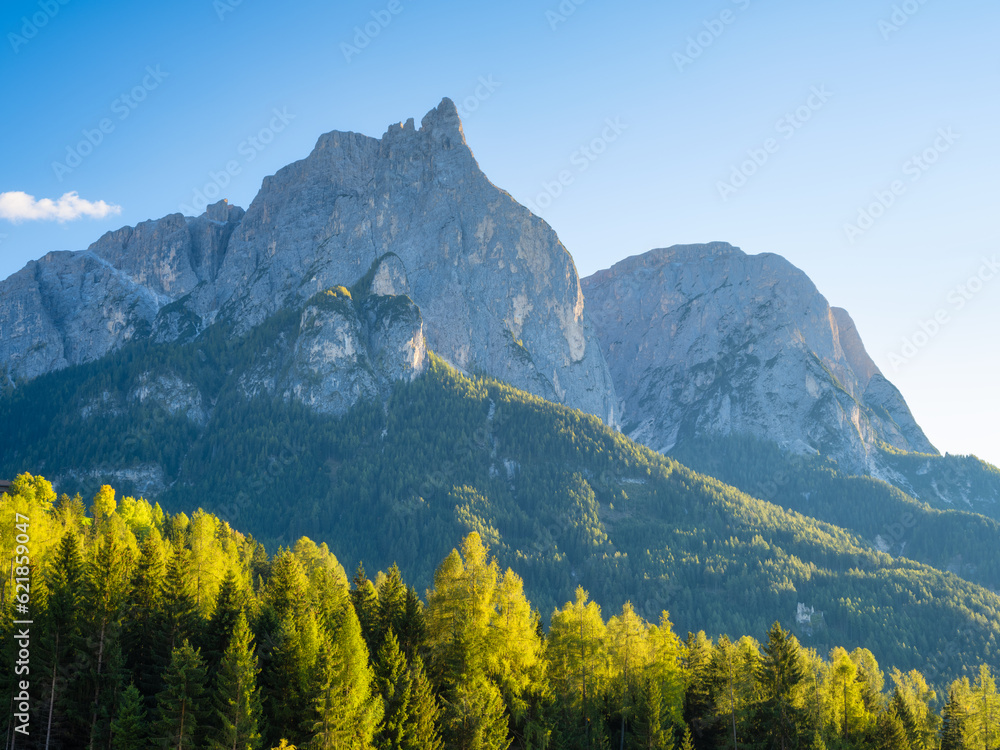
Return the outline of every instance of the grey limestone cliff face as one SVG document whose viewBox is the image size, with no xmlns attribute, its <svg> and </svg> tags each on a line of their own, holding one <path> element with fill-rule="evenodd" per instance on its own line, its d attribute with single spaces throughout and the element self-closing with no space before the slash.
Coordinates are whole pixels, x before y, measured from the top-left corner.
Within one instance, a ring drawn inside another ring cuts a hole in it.
<svg viewBox="0 0 1000 750">
<path fill-rule="evenodd" d="M 805 274 L 778 255 L 766 254 L 750 256 L 724 242 L 657 249 L 628 259 L 583 280 L 582 286 L 621 400 L 623 431 L 658 451 L 668 451 L 686 436 L 747 433 L 774 441 L 793 451 L 829 454 L 851 470 L 878 473 L 878 453 L 883 444 L 906 451 L 936 452 L 912 417 L 901 395 L 882 375 L 865 350 L 853 322 L 845 311 L 832 309 Z"/>
<path fill-rule="evenodd" d="M 425 369 L 426 359 L 422 319 L 415 304 L 407 296 L 371 295 L 356 302 L 343 287 L 314 297 L 302 311 L 298 334 L 287 371 L 277 382 L 285 397 L 299 400 L 319 412 L 334 415 L 344 414 L 357 403 L 387 397 L 395 381 L 411 381 Z"/>
<path fill-rule="evenodd" d="M 48 255 L 0 284 L 0 357 L 10 377 L 30 379 L 48 371 L 97 358 L 137 336 L 151 335 L 155 341 L 191 340 L 215 320 L 230 320 L 242 334 L 282 308 L 300 306 L 316 293 L 339 285 L 354 286 L 380 258 L 391 258 L 372 280 L 378 296 L 407 296 L 419 309 L 427 347 L 464 371 L 489 375 L 541 396 L 596 415 L 612 424 L 616 422 L 614 385 L 586 313 L 575 264 L 551 228 L 486 179 L 469 148 L 454 104 L 446 98 L 415 127 L 413 120 L 390 127 L 381 139 L 348 132 L 332 132 L 320 137 L 311 155 L 268 176 L 246 213 L 221 202 L 196 219 L 176 214 L 106 234 L 85 252 Z"/>
<path fill-rule="evenodd" d="M 574 262 L 551 228 L 491 183 L 480 170 L 465 139 L 455 106 L 447 99 L 424 117 L 419 130 L 411 121 L 391 127 L 380 140 L 355 133 L 332 132 L 321 137 L 311 155 L 267 178 L 235 234 L 219 275 L 218 295 L 226 300 L 221 313 L 248 329 L 276 310 L 334 285 L 354 285 L 377 259 L 391 253 L 396 267 L 377 283 L 392 284 L 392 273 L 401 272 L 408 278 L 407 294 L 420 309 L 428 348 L 465 371 L 483 373 L 549 399 L 595 414 L 609 422 L 615 422 L 613 384 L 587 317 Z"/>
<path fill-rule="evenodd" d="M 198 288 L 212 288 L 233 230 L 242 217 L 242 210 L 220 201 L 199 217 L 183 217 L 178 213 L 106 234 L 84 251 L 51 252 L 0 283 L 0 360 L 8 378 L 26 380 L 63 367 L 95 360 L 136 337 L 148 335 L 157 325 L 160 311 Z"/>
</svg>

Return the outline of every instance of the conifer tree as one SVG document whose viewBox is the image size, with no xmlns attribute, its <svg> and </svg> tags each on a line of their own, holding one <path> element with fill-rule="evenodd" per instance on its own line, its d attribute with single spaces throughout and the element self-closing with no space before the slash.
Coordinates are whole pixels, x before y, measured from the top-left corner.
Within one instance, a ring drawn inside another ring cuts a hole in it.
<svg viewBox="0 0 1000 750">
<path fill-rule="evenodd" d="M 506 711 L 500 691 L 481 674 L 461 681 L 454 687 L 446 701 L 445 722 L 447 747 L 487 750 L 507 750 L 511 743 L 508 733 L 508 722 Z"/>
<path fill-rule="evenodd" d="M 154 726 L 154 741 L 163 747 L 175 750 L 185 750 L 199 747 L 201 734 L 199 725 L 202 715 L 202 696 L 204 692 L 206 671 L 199 651 L 193 648 L 186 638 L 179 646 L 173 649 L 169 665 L 163 677 L 164 687 L 157 697 L 157 720 Z"/>
<path fill-rule="evenodd" d="M 368 748 L 383 715 L 384 708 L 380 696 L 373 689 L 373 675 L 368 663 L 368 652 L 361 634 L 360 624 L 353 608 L 349 606 L 343 611 L 339 628 L 323 641 L 316 671 L 319 677 L 314 704 L 313 745 L 323 748 Z"/>
<path fill-rule="evenodd" d="M 220 723 L 209 745 L 216 750 L 256 750 L 261 747 L 261 736 L 259 730 L 261 711 L 260 693 L 257 684 L 258 669 L 253 639 L 245 616 L 241 613 L 237 617 L 230 641 L 222 659 L 216 679 L 215 692 L 216 714 Z"/>
<path fill-rule="evenodd" d="M 957 681 L 951 687 L 948 700 L 942 711 L 941 750 L 966 750 L 966 742 L 968 715 L 968 708 L 962 696 L 969 688 L 966 680 L 965 685 L 966 690 L 962 691 L 962 681 Z"/>
<path fill-rule="evenodd" d="M 366 575 L 363 564 L 359 564 L 352 581 L 352 587 L 350 595 L 365 643 L 370 653 L 377 653 L 378 642 L 379 617 L 380 613 L 377 592 L 373 584 Z"/>
<path fill-rule="evenodd" d="M 442 741 L 438 724 L 441 711 L 439 704 L 425 670 L 422 659 L 417 654 L 411 662 L 410 671 L 411 696 L 406 725 L 403 734 L 402 749 L 407 750 L 442 750 Z"/>
<path fill-rule="evenodd" d="M 198 635 L 199 618 L 196 604 L 192 590 L 185 549 L 176 546 L 167 567 L 161 598 L 158 627 L 157 628 L 163 656 L 166 660 L 172 658 L 172 651 L 185 640 L 191 640 Z"/>
<path fill-rule="evenodd" d="M 402 579 L 402 575 L 397 565 L 393 564 L 388 573 L 377 589 L 376 596 L 375 634 L 374 641 L 377 649 L 381 647 L 383 640 L 390 629 L 395 633 L 398 640 L 404 629 L 408 590 Z"/>
<path fill-rule="evenodd" d="M 63 535 L 56 550 L 53 565 L 45 572 L 48 594 L 44 616 L 44 647 L 48 662 L 44 679 L 46 721 L 44 731 L 46 747 L 69 732 L 74 718 L 78 721 L 83 717 L 78 707 L 65 704 L 72 674 L 69 669 L 77 652 L 83 618 L 81 603 L 85 570 L 79 540 L 72 528 Z"/>
<path fill-rule="evenodd" d="M 636 740 L 632 746 L 646 750 L 673 750 L 673 743 L 670 737 L 669 726 L 670 722 L 663 698 L 660 681 L 654 677 L 650 676 L 643 679 L 640 690 L 640 696 L 635 718 L 635 732 Z"/>
<path fill-rule="evenodd" d="M 804 718 L 796 703 L 796 691 L 805 678 L 798 641 L 776 622 L 769 631 L 768 640 L 758 672 L 758 678 L 763 699 L 757 706 L 756 726 L 766 747 L 775 750 L 790 750 L 796 747 L 800 729 Z"/>
<path fill-rule="evenodd" d="M 992 750 L 1000 744 L 1000 696 L 997 691 L 997 686 L 989 666 L 983 663 L 980 667 L 976 683 L 972 691 L 970 710 L 970 719 L 968 725 L 970 743 L 985 750 Z"/>
<path fill-rule="evenodd" d="M 575 591 L 575 601 L 567 603 L 553 614 L 546 643 L 546 657 L 549 679 L 563 716 L 561 733 L 568 740 L 589 748 L 592 729 L 596 724 L 599 716 L 596 697 L 602 693 L 607 678 L 606 639 L 606 627 L 598 604 L 588 600 L 588 594 L 581 586 Z"/>
<path fill-rule="evenodd" d="M 400 650 L 394 632 L 389 628 L 377 655 L 374 672 L 375 686 L 382 699 L 384 707 L 384 715 L 375 738 L 375 746 L 381 750 L 400 750 L 403 746 L 409 716 L 412 688 L 405 658 Z"/>
<path fill-rule="evenodd" d="M 219 589 L 213 613 L 206 627 L 205 638 L 205 657 L 211 671 L 215 670 L 228 646 L 237 622 L 246 605 L 245 596 L 238 583 L 234 572 L 229 570 Z"/>
<path fill-rule="evenodd" d="M 128 597 L 128 614 L 123 640 L 127 666 L 131 671 L 140 690 L 150 697 L 159 691 L 160 670 L 156 664 L 155 655 L 159 647 L 156 631 L 157 619 L 163 594 L 163 586 L 166 573 L 166 563 L 163 552 L 163 540 L 156 528 L 152 528 L 141 543 L 138 561 L 131 579 Z"/>
<path fill-rule="evenodd" d="M 271 574 L 267 587 L 266 600 L 280 622 L 290 613 L 299 618 L 307 608 L 309 603 L 308 591 L 309 582 L 301 563 L 290 551 L 283 549 L 272 559 Z"/>
<path fill-rule="evenodd" d="M 911 746 L 903 724 L 894 707 L 891 705 L 877 717 L 874 735 L 875 750 L 911 750 Z"/>
<path fill-rule="evenodd" d="M 684 725 L 682 740 L 680 747 L 680 750 L 695 750 L 693 739 L 690 728 L 686 725 Z"/>
<path fill-rule="evenodd" d="M 102 485 L 95 496 L 91 508 L 91 513 L 95 522 L 99 526 L 107 518 L 113 514 L 117 506 L 114 489 L 108 485 Z"/>
<path fill-rule="evenodd" d="M 104 531 L 97 544 L 95 556 L 86 566 L 85 594 L 87 633 L 85 643 L 88 662 L 88 693 L 92 698 L 88 747 L 95 748 L 100 729 L 99 722 L 104 724 L 105 732 L 109 709 L 108 701 L 118 675 L 109 672 L 107 668 L 108 654 L 111 648 L 119 649 L 120 615 L 127 596 L 131 554 L 127 547 L 118 542 L 117 533 L 110 522 L 105 524 Z M 113 490 L 110 497 L 113 503 Z"/>
<path fill-rule="evenodd" d="M 111 750 L 138 750 L 147 746 L 147 737 L 146 714 L 141 694 L 133 683 L 122 693 L 117 714 L 111 726 L 112 734 Z"/>
</svg>

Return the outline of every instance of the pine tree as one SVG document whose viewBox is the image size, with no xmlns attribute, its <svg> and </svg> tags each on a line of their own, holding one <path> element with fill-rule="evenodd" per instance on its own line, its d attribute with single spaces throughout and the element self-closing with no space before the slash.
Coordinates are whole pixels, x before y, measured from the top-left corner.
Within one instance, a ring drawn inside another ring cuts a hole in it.
<svg viewBox="0 0 1000 750">
<path fill-rule="evenodd" d="M 776 750 L 789 750 L 797 746 L 797 738 L 805 719 L 795 702 L 796 690 L 805 678 L 798 641 L 776 622 L 769 631 L 768 640 L 758 672 L 758 679 L 763 698 L 757 707 L 755 724 L 766 747 Z"/>
<path fill-rule="evenodd" d="M 181 547 L 175 547 L 174 552 L 168 564 L 162 592 L 157 635 L 160 641 L 164 661 L 172 657 L 172 651 L 185 640 L 193 640 L 198 634 L 199 621 L 196 603 L 193 595 L 186 557 L 186 551 Z"/>
<path fill-rule="evenodd" d="M 307 731 L 303 732 L 302 724 L 311 714 L 313 707 L 313 697 L 309 692 L 308 677 L 315 677 L 316 665 L 297 627 L 293 614 L 289 612 L 268 639 L 268 649 L 262 660 L 260 683 L 265 712 L 267 737 L 272 743 L 283 737 L 294 743 L 306 740 L 311 732 L 311 721 Z"/>
<path fill-rule="evenodd" d="M 360 562 L 352 581 L 352 589 L 350 595 L 361 628 L 361 632 L 370 653 L 377 653 L 378 646 L 379 610 L 379 603 L 376 590 L 372 582 L 367 577 L 363 566 Z"/>
<path fill-rule="evenodd" d="M 246 598 L 237 581 L 235 573 L 230 569 L 220 586 L 213 613 L 206 627 L 204 654 L 210 670 L 215 672 L 229 644 L 239 617 L 244 611 L 246 604 Z"/>
<path fill-rule="evenodd" d="M 394 626 L 402 651 L 408 660 L 412 660 L 418 649 L 424 644 L 426 637 L 426 626 L 423 603 L 414 589 L 407 588 L 405 598 L 403 616 L 398 626 Z"/>
<path fill-rule="evenodd" d="M 309 582 L 301 563 L 289 550 L 281 549 L 271 563 L 271 575 L 267 586 L 266 601 L 273 611 L 279 621 L 285 618 L 290 613 L 297 619 L 303 615 L 309 604 Z"/>
<path fill-rule="evenodd" d="M 225 652 L 216 678 L 215 695 L 216 712 L 220 725 L 209 744 L 216 750 L 257 750 L 261 745 L 261 736 L 258 730 L 261 714 L 260 694 L 257 685 L 258 670 L 253 638 L 244 615 L 240 613 L 237 618 L 228 647 Z"/>
<path fill-rule="evenodd" d="M 122 694 L 116 718 L 112 723 L 112 750 L 139 750 L 147 746 L 146 731 L 146 713 L 141 694 L 133 683 Z"/>
<path fill-rule="evenodd" d="M 415 655 L 410 667 L 411 699 L 401 747 L 405 750 L 442 750 L 442 741 L 438 725 L 441 710 L 420 657 Z"/>
<path fill-rule="evenodd" d="M 119 675 L 107 669 L 108 654 L 113 648 L 119 651 L 120 616 L 128 591 L 128 580 L 131 557 L 129 550 L 118 541 L 115 530 L 107 523 L 93 560 L 86 565 L 85 601 L 88 638 L 85 646 L 88 660 L 88 693 L 92 698 L 88 748 L 97 747 L 99 734 L 106 734 L 110 711 L 110 701 Z M 110 497 L 113 503 L 113 490 Z"/>
<path fill-rule="evenodd" d="M 642 681 L 639 703 L 634 721 L 636 740 L 632 746 L 644 750 L 673 750 L 673 743 L 668 729 L 669 721 L 665 707 L 659 680 L 653 677 L 648 677 Z"/>
<path fill-rule="evenodd" d="M 74 531 L 70 530 L 63 535 L 56 551 L 54 560 L 46 575 L 48 594 L 44 616 L 44 636 L 43 645 L 48 655 L 45 679 L 45 699 L 46 723 L 44 731 L 46 747 L 54 741 L 59 745 L 59 739 L 72 730 L 72 725 L 81 723 L 83 717 L 79 707 L 67 704 L 66 699 L 71 680 L 76 676 L 70 669 L 79 645 L 83 614 L 81 610 L 81 596 L 83 591 L 84 567 L 79 541 Z"/>
<path fill-rule="evenodd" d="M 701 744 L 708 744 L 713 737 L 712 732 L 717 722 L 713 694 L 712 663 L 713 651 L 712 644 L 703 631 L 696 633 L 689 633 L 685 643 L 684 654 L 684 667 L 687 678 L 683 710 L 683 722 L 691 731 Z"/>
<path fill-rule="evenodd" d="M 376 599 L 375 630 L 374 642 L 376 647 L 375 654 L 381 646 L 383 640 L 390 629 L 395 633 L 398 640 L 403 629 L 406 613 L 407 598 L 408 590 L 403 582 L 401 573 L 397 565 L 393 564 L 388 574 L 378 587 Z"/>
<path fill-rule="evenodd" d="M 965 708 L 960 704 L 954 685 L 942 713 L 941 750 L 965 750 L 966 720 L 967 714 Z"/>
<path fill-rule="evenodd" d="M 680 750 L 695 750 L 692 734 L 689 728 L 685 723 L 684 728 L 682 741 L 680 746 Z"/>
<path fill-rule="evenodd" d="M 875 729 L 875 750 L 911 750 L 911 746 L 903 724 L 896 712 L 895 708 L 891 706 L 877 717 Z"/>
<path fill-rule="evenodd" d="M 154 663 L 154 655 L 157 649 L 156 620 L 162 597 L 163 584 L 166 572 L 166 563 L 163 553 L 163 541 L 158 531 L 153 527 L 142 541 L 139 557 L 130 583 L 128 599 L 129 604 L 123 641 L 127 667 L 131 670 L 137 685 L 146 695 L 153 696 L 159 689 L 160 674 Z"/>
<path fill-rule="evenodd" d="M 157 720 L 154 727 L 154 740 L 164 747 L 179 750 L 199 747 L 199 721 L 201 717 L 201 699 L 204 691 L 206 671 L 199 651 L 193 648 L 186 638 L 172 653 L 169 666 L 163 677 L 164 687 L 157 697 Z"/>
<path fill-rule="evenodd" d="M 378 694 L 372 692 L 373 675 L 368 663 L 368 652 L 361 634 L 361 628 L 353 607 L 346 607 L 339 630 L 323 643 L 318 668 L 319 680 L 316 692 L 312 745 L 323 750 L 338 748 L 362 749 L 369 746 L 383 715 L 383 704 Z"/>
<path fill-rule="evenodd" d="M 511 743 L 508 733 L 508 720 L 500 690 L 482 675 L 460 681 L 451 692 L 451 696 L 446 702 L 445 723 L 448 747 L 488 750 L 507 750 Z"/>
<path fill-rule="evenodd" d="M 376 689 L 381 696 L 384 706 L 384 715 L 375 738 L 375 746 L 381 750 L 398 750 L 403 747 L 411 700 L 411 684 L 405 658 L 400 650 L 394 633 L 390 627 L 379 650 L 374 671 Z"/>
</svg>

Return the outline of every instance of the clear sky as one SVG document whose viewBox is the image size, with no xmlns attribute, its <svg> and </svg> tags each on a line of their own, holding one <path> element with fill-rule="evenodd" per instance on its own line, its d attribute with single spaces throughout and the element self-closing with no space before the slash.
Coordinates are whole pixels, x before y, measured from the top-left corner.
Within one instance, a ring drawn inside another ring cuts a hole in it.
<svg viewBox="0 0 1000 750">
<path fill-rule="evenodd" d="M 551 223 L 586 275 L 627 256 L 670 244 L 726 240 L 751 253 L 778 252 L 806 271 L 831 303 L 850 310 L 873 358 L 901 390 L 930 438 L 943 452 L 972 453 L 999 465 L 1000 273 L 988 264 L 1000 261 L 1000 139 L 996 138 L 1000 112 L 1000 5 L 984 0 L 902 0 L 647 2 L 588 0 L 486 3 L 427 0 L 326 1 L 198 0 L 163 2 L 5 0 L 0 11 L 1 193 L 26 192 L 0 201 L 0 216 L 38 216 L 18 223 L 0 218 L 0 278 L 50 250 L 84 248 L 105 231 L 193 206 L 200 189 L 247 207 L 265 175 L 308 154 L 320 133 L 339 128 L 380 136 L 389 124 L 421 115 L 449 95 L 463 111 L 467 139 L 486 175 Z"/>
</svg>

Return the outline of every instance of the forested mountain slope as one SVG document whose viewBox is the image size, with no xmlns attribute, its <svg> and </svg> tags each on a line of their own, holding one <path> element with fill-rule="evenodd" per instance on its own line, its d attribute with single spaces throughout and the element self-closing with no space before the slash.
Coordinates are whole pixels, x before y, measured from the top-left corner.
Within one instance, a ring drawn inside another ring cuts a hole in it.
<svg viewBox="0 0 1000 750">
<path fill-rule="evenodd" d="M 606 606 L 616 608 L 629 599 L 650 620 L 668 608 L 679 628 L 760 636 L 778 619 L 816 648 L 865 645 L 886 663 L 926 669 L 933 678 L 956 675 L 963 666 L 995 658 L 1000 599 L 991 592 L 954 575 L 878 551 L 872 539 L 753 498 L 634 443 L 593 417 L 550 403 L 494 381 L 463 376 L 432 356 L 422 376 L 397 383 L 386 399 L 359 404 L 342 417 L 320 414 L 293 399 L 263 391 L 250 398 L 240 386 L 247 373 L 294 350 L 302 315 L 286 310 L 241 338 L 221 326 L 189 344 L 135 344 L 104 360 L 40 377 L 0 401 L 0 417 L 10 428 L 3 438 L 3 471 L 11 475 L 29 468 L 58 480 L 59 491 L 93 493 L 101 483 L 114 482 L 127 494 L 144 493 L 172 512 L 204 507 L 275 547 L 307 534 L 336 548 L 341 559 L 385 569 L 397 561 L 419 589 L 431 584 L 432 567 L 467 531 L 476 530 L 523 579 L 530 597 L 545 615 L 581 584 Z M 153 374 L 197 391 L 204 418 L 192 419 L 190 407 L 168 411 L 163 400 L 129 398 Z M 358 293 L 349 304 L 364 305 Z"/>
<path fill-rule="evenodd" d="M 775 622 L 761 640 L 690 633 L 683 640 L 665 610 L 651 623 L 629 604 L 606 610 L 580 586 L 544 628 L 518 574 L 499 565 L 478 533 L 472 531 L 437 566 L 432 587 L 421 597 L 396 565 L 370 579 L 360 565 L 350 584 L 335 554 L 305 537 L 269 556 L 260 544 L 206 512 L 169 514 L 143 500 L 118 497 L 110 485 L 99 488 L 88 509 L 80 498 L 57 497 L 44 478 L 23 474 L 0 500 L 0 533 L 0 560 L 12 562 L 20 586 L 0 586 L 0 663 L 30 665 L 30 671 L 0 670 L 0 701 L 13 707 L 0 720 L 9 748 L 87 747 L 346 748 L 365 750 L 597 748 L 722 750 L 733 747 L 835 747 L 844 750 L 951 750 L 995 743 L 1000 699 L 990 664 L 965 663 L 966 677 L 936 691 L 920 672 L 891 667 L 866 648 L 812 650 Z"/>
</svg>

